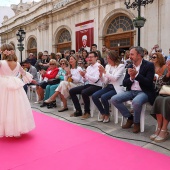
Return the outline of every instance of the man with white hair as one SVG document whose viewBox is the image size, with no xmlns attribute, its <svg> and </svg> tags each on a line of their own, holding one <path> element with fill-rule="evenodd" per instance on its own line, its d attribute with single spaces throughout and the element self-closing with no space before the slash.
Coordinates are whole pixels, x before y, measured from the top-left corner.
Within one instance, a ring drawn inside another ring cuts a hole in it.
<svg viewBox="0 0 170 170">
<path fill-rule="evenodd" d="M 82 38 L 82 44 L 83 44 L 82 48 L 85 48 L 83 49 L 87 50 L 87 52 L 90 52 L 90 47 L 87 46 L 87 35 L 83 35 Z"/>
</svg>

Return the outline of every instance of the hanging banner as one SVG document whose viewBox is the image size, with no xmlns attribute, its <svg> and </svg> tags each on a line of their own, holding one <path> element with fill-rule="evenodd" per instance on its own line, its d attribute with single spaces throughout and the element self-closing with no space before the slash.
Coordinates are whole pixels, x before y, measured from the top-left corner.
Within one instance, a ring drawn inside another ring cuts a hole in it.
<svg viewBox="0 0 170 170">
<path fill-rule="evenodd" d="M 76 51 L 82 50 L 82 48 L 83 48 L 89 52 L 90 52 L 91 48 L 91 46 L 94 42 L 94 20 L 90 20 L 88 21 L 76 24 L 75 26 L 76 28 Z"/>
</svg>

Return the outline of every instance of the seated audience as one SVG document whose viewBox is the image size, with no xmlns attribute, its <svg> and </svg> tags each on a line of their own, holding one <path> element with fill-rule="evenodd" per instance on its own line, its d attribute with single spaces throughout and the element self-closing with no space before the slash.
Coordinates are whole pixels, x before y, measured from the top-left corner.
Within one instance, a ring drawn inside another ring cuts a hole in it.
<svg viewBox="0 0 170 170">
<path fill-rule="evenodd" d="M 84 70 L 85 70 L 85 66 L 83 61 L 80 59 L 78 61 L 78 66 L 79 66 Z"/>
<path fill-rule="evenodd" d="M 66 61 L 69 61 L 70 55 L 70 51 L 69 50 L 65 50 L 64 53 L 64 58 L 68 60 Z"/>
<path fill-rule="evenodd" d="M 36 62 L 36 58 L 35 58 L 33 53 L 29 53 L 29 55 L 27 59 L 26 60 L 33 66 L 34 66 Z"/>
<path fill-rule="evenodd" d="M 148 54 L 148 50 L 144 48 L 144 59 L 148 61 L 150 60 L 150 58 Z"/>
<path fill-rule="evenodd" d="M 81 106 L 78 99 L 77 94 L 81 94 L 84 104 L 84 114 L 82 117 L 82 119 L 86 119 L 90 117 L 90 99 L 89 97 L 95 92 L 101 89 L 102 87 L 102 83 L 100 79 L 100 75 L 99 68 L 100 65 L 102 65 L 97 62 L 97 57 L 98 57 L 96 52 L 90 52 L 88 57 L 89 59 L 89 64 L 90 64 L 85 71 L 80 71 L 80 74 L 83 78 L 84 82 L 88 82 L 87 84 L 77 87 L 70 89 L 69 93 L 75 107 L 76 111 L 72 114 L 69 116 L 73 117 L 72 116 L 76 117 L 82 115 L 82 111 Z"/>
<path fill-rule="evenodd" d="M 170 119 L 170 113 L 169 115 L 170 107 L 170 95 L 165 95 L 162 94 L 158 95 L 155 101 L 153 106 L 151 115 L 153 115 L 157 120 L 157 128 L 154 134 L 150 136 L 150 139 L 155 141 L 156 142 L 162 142 L 166 140 L 169 137 L 168 126 Z M 162 85 L 170 85 L 170 61 L 167 61 L 167 70 L 166 74 L 162 75 L 159 79 L 161 79 L 160 83 L 161 85 L 159 90 L 161 89 Z"/>
<path fill-rule="evenodd" d="M 66 72 L 64 79 L 65 80 L 61 82 L 55 91 L 55 92 L 51 97 L 44 101 L 47 105 L 48 104 L 55 102 L 57 96 L 60 95 L 61 100 L 63 103 L 63 108 L 59 109 L 58 112 L 62 112 L 68 110 L 67 103 L 67 99 L 69 95 L 69 90 L 72 88 L 83 84 L 83 82 L 82 78 L 80 74 L 80 71 L 82 71 L 82 68 L 78 66 L 77 65 L 77 60 L 75 55 L 70 55 L 69 60 L 70 68 L 65 68 Z"/>
<path fill-rule="evenodd" d="M 45 50 L 43 55 L 42 52 L 38 53 L 38 59 L 35 65 L 35 67 L 36 67 L 38 72 L 41 70 L 47 70 L 49 66 L 49 60 L 50 60 L 48 56 L 48 52 L 46 51 Z"/>
<path fill-rule="evenodd" d="M 35 67 L 37 70 L 38 73 L 42 68 L 40 64 L 38 64 L 42 62 L 42 59 L 43 53 L 41 52 L 38 53 L 38 58 L 35 64 Z"/>
<path fill-rule="evenodd" d="M 104 59 L 104 63 L 106 66 L 107 62 L 107 56 L 108 50 L 104 44 L 102 47 L 102 55 L 100 56 Z"/>
<path fill-rule="evenodd" d="M 86 69 L 88 65 L 88 54 L 87 50 L 83 50 L 82 53 L 81 61 L 82 60 L 84 64 L 84 66 Z"/>
<path fill-rule="evenodd" d="M 159 87 L 157 87 L 158 85 L 156 83 L 156 79 L 157 81 L 158 77 L 162 76 L 167 70 L 165 63 L 165 59 L 161 53 L 157 52 L 155 53 L 153 53 L 153 54 L 150 61 L 154 64 L 155 70 L 154 82 L 155 86 L 156 93 L 158 94 L 159 90 L 158 91 Z"/>
<path fill-rule="evenodd" d="M 101 81 L 105 84 L 105 87 L 103 89 L 99 90 L 92 95 L 92 97 L 93 101 L 100 112 L 101 115 L 99 120 L 97 121 L 102 121 L 105 123 L 109 122 L 109 101 L 111 97 L 120 92 L 123 92 L 123 87 L 119 85 L 122 85 L 122 81 L 124 76 L 123 74 L 125 70 L 124 65 L 125 64 L 121 64 L 121 59 L 118 55 L 116 51 L 109 51 L 107 57 L 107 63 L 108 63 L 105 68 L 105 70 L 103 66 L 99 66 L 100 77 Z M 101 97 L 101 102 L 100 100 Z"/>
<path fill-rule="evenodd" d="M 57 62 L 56 54 L 55 53 L 51 53 L 50 55 L 50 59 L 55 59 Z"/>
<path fill-rule="evenodd" d="M 155 72 L 154 69 L 154 64 L 148 61 L 143 59 L 144 55 L 144 51 L 142 47 L 132 47 L 130 50 L 130 59 L 132 60 L 133 64 L 130 65 L 127 69 L 125 77 L 123 81 L 123 86 L 126 87 L 126 91 L 115 95 L 111 98 L 111 102 L 120 112 L 123 116 L 127 118 L 127 120 L 126 124 L 121 127 L 124 129 L 131 128 L 131 127 L 134 123 L 133 132 L 133 133 L 137 133 L 140 132 L 140 116 L 142 108 L 142 105 L 147 102 L 148 102 L 152 105 L 155 99 L 155 94 L 153 81 Z M 134 117 L 128 109 L 124 104 L 124 102 L 131 100 L 132 100 L 132 105 L 134 113 Z"/>
<path fill-rule="evenodd" d="M 157 52 L 155 54 L 154 52 L 151 58 L 151 62 L 154 64 L 155 70 L 155 74 L 158 74 L 158 76 L 162 76 L 162 75 L 164 72 L 166 68 L 165 61 L 165 59 L 161 53 Z"/>
<path fill-rule="evenodd" d="M 59 71 L 56 77 L 54 78 L 59 78 L 60 80 L 60 82 L 64 80 L 64 77 L 66 73 L 65 68 L 68 67 L 68 61 L 65 59 L 61 59 L 60 62 L 60 66 Z M 44 100 L 46 100 L 52 96 L 55 92 L 56 89 L 59 85 L 59 83 L 52 85 L 47 84 L 49 85 L 46 86 Z M 42 105 L 39 106 L 42 107 L 47 106 L 47 108 L 51 108 L 56 107 L 56 101 L 53 102 L 49 104 L 46 104 L 44 101 Z"/>
<path fill-rule="evenodd" d="M 100 60 L 102 66 L 105 67 L 105 65 L 104 58 L 102 58 L 101 53 L 98 49 L 97 51 L 97 44 L 92 44 L 91 49 L 91 51 L 96 52 L 98 57 L 98 60 Z"/>
<path fill-rule="evenodd" d="M 57 60 L 51 59 L 49 63 L 49 68 L 45 71 L 46 70 L 41 70 L 40 73 L 43 79 L 43 81 L 37 84 L 36 90 L 38 95 L 38 101 L 35 103 L 37 103 L 41 102 L 44 98 L 44 90 L 48 84 L 47 81 L 50 79 L 54 79 L 58 73 L 59 69 L 58 70 L 58 65 L 56 61 Z"/>
<path fill-rule="evenodd" d="M 62 54 L 58 52 L 57 54 L 56 52 L 56 59 L 58 63 L 59 63 L 62 58 Z"/>
<path fill-rule="evenodd" d="M 30 85 L 36 84 L 35 85 L 39 82 L 37 71 L 35 67 L 31 65 L 30 60 L 27 60 L 27 59 L 21 63 L 22 67 L 28 71 L 26 72 L 29 72 L 33 77 L 33 79 L 31 83 L 29 84 L 25 84 L 24 87 L 25 92 L 27 93 L 28 87 Z"/>
</svg>

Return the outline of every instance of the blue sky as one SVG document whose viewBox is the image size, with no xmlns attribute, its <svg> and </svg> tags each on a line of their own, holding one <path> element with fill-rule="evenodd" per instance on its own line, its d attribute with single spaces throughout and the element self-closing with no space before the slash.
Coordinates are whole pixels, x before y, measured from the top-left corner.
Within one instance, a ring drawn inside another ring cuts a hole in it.
<svg viewBox="0 0 170 170">
<path fill-rule="evenodd" d="M 19 4 L 20 2 L 20 0 L 0 0 L 0 6 L 10 6 L 12 4 Z M 23 2 L 32 2 L 33 0 L 23 0 Z M 39 0 L 34 0 L 36 2 L 41 1 Z"/>
</svg>

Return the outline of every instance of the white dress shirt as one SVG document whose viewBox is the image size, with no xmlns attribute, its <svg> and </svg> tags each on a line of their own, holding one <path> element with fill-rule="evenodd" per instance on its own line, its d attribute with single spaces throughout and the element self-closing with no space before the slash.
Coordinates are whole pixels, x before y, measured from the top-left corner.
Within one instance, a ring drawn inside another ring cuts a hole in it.
<svg viewBox="0 0 170 170">
<path fill-rule="evenodd" d="M 102 86 L 102 83 L 99 76 L 100 75 L 99 71 L 99 67 L 97 66 L 102 65 L 100 63 L 96 62 L 96 63 L 87 67 L 84 81 L 88 81 L 88 84 L 92 84 L 98 86 Z"/>
</svg>

